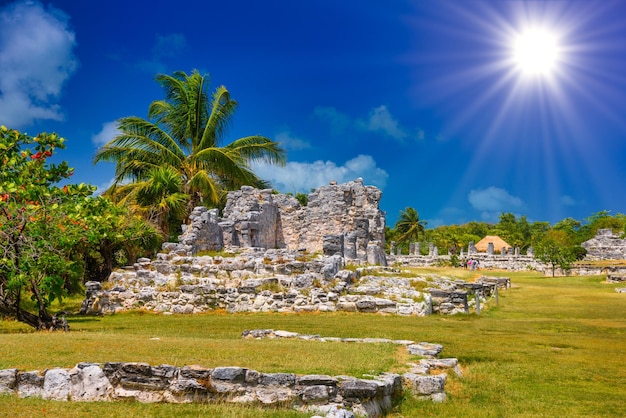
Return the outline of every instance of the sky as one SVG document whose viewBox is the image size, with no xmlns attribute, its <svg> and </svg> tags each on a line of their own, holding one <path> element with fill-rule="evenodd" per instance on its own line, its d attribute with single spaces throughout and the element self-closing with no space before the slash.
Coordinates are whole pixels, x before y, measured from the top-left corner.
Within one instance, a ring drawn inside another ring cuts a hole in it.
<svg viewBox="0 0 626 418">
<path fill-rule="evenodd" d="M 92 164 L 95 151 L 116 136 L 116 119 L 127 116 L 146 117 L 150 102 L 164 98 L 163 91 L 154 79 L 157 74 L 196 70 L 210 75 L 212 90 L 224 84 L 239 105 L 226 141 L 250 135 L 262 135 L 280 142 L 289 154 L 285 168 L 255 163 L 255 171 L 281 192 L 307 192 L 333 180 L 341 183 L 362 177 L 365 184 L 382 188 L 381 209 L 387 212 L 387 224 L 393 226 L 401 210 L 413 206 L 429 227 L 477 221 L 497 222 L 503 212 L 553 224 L 567 217 L 583 220 L 599 211 L 626 213 L 626 24 L 626 1 L 448 1 L 300 0 L 232 1 L 26 0 L 0 1 L 0 124 L 29 133 L 56 132 L 67 139 L 67 148 L 56 157 L 76 168 L 72 181 L 91 183 L 103 190 L 113 181 L 113 163 Z"/>
</svg>

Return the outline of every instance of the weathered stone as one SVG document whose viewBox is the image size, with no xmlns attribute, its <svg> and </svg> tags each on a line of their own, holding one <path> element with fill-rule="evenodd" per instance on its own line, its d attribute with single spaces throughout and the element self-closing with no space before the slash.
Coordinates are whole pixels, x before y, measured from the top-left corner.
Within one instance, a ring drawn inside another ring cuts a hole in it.
<svg viewBox="0 0 626 418">
<path fill-rule="evenodd" d="M 0 371 L 0 394 L 6 394 L 13 393 L 17 387 L 17 377 L 18 369 L 4 369 Z"/>
<path fill-rule="evenodd" d="M 93 365 L 82 368 L 75 368 L 70 370 L 71 386 L 70 392 L 72 400 L 87 401 L 103 401 L 109 399 L 113 389 L 103 370 L 97 366 Z"/>
<path fill-rule="evenodd" d="M 30 372 L 17 372 L 17 391 L 19 397 L 39 397 L 42 395 L 44 380 L 44 376 L 40 375 L 39 371 L 34 371 Z"/>
<path fill-rule="evenodd" d="M 44 380 L 42 398 L 47 399 L 61 401 L 67 401 L 70 395 L 71 383 L 70 375 L 67 369 L 57 369 L 48 370 L 45 375 Z"/>
<path fill-rule="evenodd" d="M 436 357 L 443 349 L 442 345 L 423 342 L 419 342 L 421 343 L 409 345 L 407 348 L 410 354 L 423 356 L 430 357 Z"/>
<path fill-rule="evenodd" d="M 303 402 L 308 403 L 326 403 L 329 398 L 329 391 L 328 386 L 324 385 L 314 385 L 305 387 L 302 393 L 301 397 Z"/>
<path fill-rule="evenodd" d="M 364 380 L 360 379 L 350 379 L 344 381 L 340 383 L 339 388 L 339 393 L 342 397 L 347 398 L 362 398 L 364 399 L 373 398 L 377 395 L 379 388 L 377 384 L 371 381 Z"/>
<path fill-rule="evenodd" d="M 336 386 L 338 381 L 336 378 L 326 375 L 306 375 L 296 378 L 296 385 L 308 386 L 321 385 L 332 386 Z"/>
<path fill-rule="evenodd" d="M 245 381 L 246 373 L 247 369 L 239 367 L 218 367 L 212 370 L 211 378 L 215 380 L 221 380 L 235 382 L 241 382 Z"/>
<path fill-rule="evenodd" d="M 179 378 L 170 385 L 169 390 L 178 395 L 186 393 L 203 393 L 207 391 L 207 387 L 201 384 L 195 379 L 183 378 Z"/>
<path fill-rule="evenodd" d="M 277 386 L 290 387 L 294 385 L 296 381 L 296 377 L 294 374 L 286 373 L 274 373 L 268 374 L 262 373 L 260 377 L 260 384 L 266 386 Z"/>
<path fill-rule="evenodd" d="M 414 393 L 418 395 L 430 395 L 443 392 L 446 379 L 446 374 L 430 375 L 419 375 L 411 373 L 404 373 L 403 378 L 410 383 L 411 388 Z"/>
</svg>

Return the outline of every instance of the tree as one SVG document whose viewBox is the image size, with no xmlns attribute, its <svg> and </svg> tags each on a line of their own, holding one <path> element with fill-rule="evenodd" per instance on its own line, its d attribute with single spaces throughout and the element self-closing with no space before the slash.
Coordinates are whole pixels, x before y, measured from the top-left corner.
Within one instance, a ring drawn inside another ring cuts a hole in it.
<svg viewBox="0 0 626 418">
<path fill-rule="evenodd" d="M 208 77 L 195 70 L 189 75 L 179 70 L 172 75 L 157 75 L 156 80 L 165 90 L 165 99 L 152 102 L 149 108 L 148 120 L 134 116 L 118 119 L 118 127 L 122 133 L 96 152 L 94 162 L 107 161 L 116 163 L 116 176 L 112 191 L 114 196 L 116 187 L 127 182 L 132 183 L 150 181 L 150 175 L 156 167 L 166 167 L 176 172 L 181 180 L 179 193 L 189 196 L 187 216 L 194 207 L 201 203 L 210 206 L 218 205 L 225 195 L 225 191 L 236 189 L 244 185 L 268 188 L 268 183 L 259 178 L 251 169 L 250 163 L 258 160 L 281 165 L 285 163 L 285 152 L 278 143 L 259 135 L 250 136 L 237 139 L 223 146 L 224 139 L 238 104 L 223 85 L 216 88 L 209 100 Z"/>
<path fill-rule="evenodd" d="M 71 291 L 79 291 L 86 270 L 100 276 L 109 274 L 113 265 L 113 254 L 116 249 L 138 252 L 137 246 L 144 248 L 156 245 L 157 231 L 144 221 L 130 217 L 127 210 L 101 197 L 90 197 L 96 187 L 83 184 L 59 186 L 59 182 L 70 177 L 74 171 L 65 163 L 53 164 L 48 161 L 58 149 L 64 148 L 64 139 L 54 134 L 43 133 L 33 137 L 1 126 L 0 131 L 0 263 L 0 314 L 14 318 L 37 329 L 63 329 L 65 324 L 49 312 L 51 302 L 61 299 Z"/>
<path fill-rule="evenodd" d="M 400 212 L 400 216 L 394 227 L 400 235 L 398 238 L 399 243 L 408 241 L 411 242 L 419 241 L 420 237 L 424 235 L 425 231 L 425 226 L 427 222 L 419 219 L 419 214 L 413 207 L 407 207 L 406 209 Z"/>
<path fill-rule="evenodd" d="M 80 217 L 77 221 L 85 229 L 76 243 L 73 252 L 84 261 L 84 276 L 86 280 L 104 281 L 108 278 L 114 267 L 121 264 L 134 263 L 139 255 L 152 255 L 161 245 L 162 239 L 155 227 L 149 222 L 122 204 L 115 204 L 103 196 L 84 198 L 75 203 L 75 208 Z"/>
<path fill-rule="evenodd" d="M 552 269 L 552 277 L 555 277 L 555 270 L 557 266 L 564 270 L 569 270 L 573 262 L 585 256 L 583 248 L 583 252 L 579 251 L 582 247 L 573 244 L 567 234 L 563 231 L 554 229 L 547 232 L 541 241 L 539 241 L 535 248 L 535 257 L 541 261 L 550 264 Z"/>
<path fill-rule="evenodd" d="M 62 148 L 64 140 L 56 135 L 43 133 L 34 138 L 2 126 L 0 130 L 0 160 L 3 164 L 0 173 L 0 313 L 13 317 L 38 329 L 52 329 L 60 327 L 57 319 L 48 312 L 49 303 L 63 297 L 66 287 L 71 287 L 81 276 L 80 266 L 72 256 L 72 245 L 80 236 L 81 228 L 74 219 L 73 199 L 89 195 L 94 190 L 84 185 L 59 188 L 56 183 L 72 175 L 73 171 L 65 162 L 57 165 L 49 163 L 47 159 L 52 156 L 55 149 Z M 36 314 L 30 312 L 25 305 L 24 296 L 30 296 Z"/>
<path fill-rule="evenodd" d="M 133 207 L 147 219 L 157 225 L 165 240 L 169 239 L 171 223 L 180 222 L 186 212 L 189 195 L 182 192 L 182 180 L 178 173 L 170 167 L 152 167 L 148 172 L 145 180 L 117 187 L 114 194 L 120 205 L 127 205 Z"/>
</svg>

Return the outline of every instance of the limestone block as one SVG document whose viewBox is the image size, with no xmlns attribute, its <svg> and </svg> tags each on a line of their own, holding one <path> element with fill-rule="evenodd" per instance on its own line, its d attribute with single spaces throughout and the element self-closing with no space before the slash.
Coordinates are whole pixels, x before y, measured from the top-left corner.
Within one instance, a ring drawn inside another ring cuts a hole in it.
<svg viewBox="0 0 626 418">
<path fill-rule="evenodd" d="M 180 378 L 177 379 L 170 385 L 169 390 L 173 393 L 177 395 L 188 393 L 200 393 L 207 392 L 208 389 L 197 381 L 196 379 L 186 378 Z"/>
<path fill-rule="evenodd" d="M 44 381 L 42 397 L 43 399 L 47 399 L 61 401 L 67 401 L 70 394 L 71 381 L 69 371 L 66 369 L 55 368 L 47 371 L 44 377 Z"/>
<path fill-rule="evenodd" d="M 241 382 L 245 381 L 245 378 L 247 369 L 239 367 L 218 367 L 213 370 L 211 377 L 212 380 L 219 380 L 235 382 Z"/>
<path fill-rule="evenodd" d="M 414 394 L 419 395 L 430 395 L 443 392 L 447 376 L 445 374 L 431 375 L 419 375 L 411 373 L 405 373 L 403 376 L 404 380 L 409 382 L 409 385 Z"/>
<path fill-rule="evenodd" d="M 9 394 L 14 392 L 17 386 L 17 377 L 18 369 L 4 369 L 0 371 L 0 394 Z"/>
<path fill-rule="evenodd" d="M 420 343 L 407 346 L 409 353 L 413 355 L 418 355 L 428 357 L 435 357 L 443 350 L 443 346 L 439 344 L 436 344 L 424 342 L 420 342 Z"/>
<path fill-rule="evenodd" d="M 272 373 L 268 374 L 262 373 L 260 377 L 260 384 L 266 386 L 274 386 L 291 387 L 295 385 L 296 379 L 295 374 L 287 373 Z"/>
<path fill-rule="evenodd" d="M 274 387 L 265 387 L 261 386 L 255 390 L 255 394 L 257 398 L 261 403 L 266 404 L 270 404 L 291 402 L 295 396 L 292 390 L 287 388 L 281 387 L 278 388 Z"/>
<path fill-rule="evenodd" d="M 344 398 L 353 398 L 366 399 L 373 398 L 379 393 L 379 386 L 373 381 L 358 379 L 349 379 L 340 383 L 339 388 L 339 394 Z"/>
<path fill-rule="evenodd" d="M 297 377 L 296 382 L 297 385 L 308 386 L 321 385 L 332 386 L 336 386 L 338 382 L 337 379 L 328 375 L 306 375 Z"/>
<path fill-rule="evenodd" d="M 104 372 L 99 366 L 94 365 L 90 365 L 83 368 L 75 368 L 70 370 L 71 385 L 70 394 L 73 401 L 102 401 L 109 400 L 113 391 L 113 387 L 106 376 Z"/>
<path fill-rule="evenodd" d="M 308 403 L 326 403 L 329 398 L 329 393 L 328 386 L 324 385 L 314 385 L 305 387 L 302 393 L 301 398 L 303 402 Z"/>
<path fill-rule="evenodd" d="M 28 397 L 41 397 L 43 390 L 44 376 L 40 375 L 38 371 L 34 371 L 30 372 L 17 372 L 17 390 L 19 398 Z"/>
</svg>

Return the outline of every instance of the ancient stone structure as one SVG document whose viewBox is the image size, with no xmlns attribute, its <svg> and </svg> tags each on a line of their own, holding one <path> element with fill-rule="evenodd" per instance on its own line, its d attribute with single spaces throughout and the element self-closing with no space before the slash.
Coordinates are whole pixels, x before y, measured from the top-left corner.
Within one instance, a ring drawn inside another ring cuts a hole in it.
<svg viewBox="0 0 626 418">
<path fill-rule="evenodd" d="M 581 244 L 587 251 L 585 258 L 587 260 L 619 260 L 626 259 L 626 239 L 621 239 L 618 234 L 614 234 L 611 228 L 605 229 L 598 229 L 595 237 Z"/>
<path fill-rule="evenodd" d="M 132 267 L 112 273 L 105 287 L 97 282 L 87 282 L 86 297 L 81 310 L 81 314 L 106 314 L 135 309 L 143 309 L 166 313 L 196 313 L 219 309 L 229 312 L 312 312 L 345 311 L 424 316 L 432 313 L 451 314 L 468 312 L 467 298 L 460 282 L 441 277 L 413 278 L 400 277 L 400 270 L 378 266 L 359 267 L 353 270 L 344 269 L 343 258 L 338 255 L 328 257 L 321 255 L 308 259 L 301 254 L 282 250 L 261 250 L 249 249 L 239 254 L 230 256 L 180 256 L 174 253 L 159 253 L 156 260 L 141 259 Z M 437 289 L 445 291 L 434 298 L 431 293 Z M 452 292 L 454 297 L 444 297 L 445 292 Z"/>
<path fill-rule="evenodd" d="M 316 413 L 325 413 L 327 418 L 336 417 L 339 410 L 344 412 L 343 417 L 365 416 L 378 417 L 390 411 L 393 401 L 401 397 L 405 389 L 420 398 L 440 402 L 447 398 L 444 389 L 446 374 L 441 371 L 453 370 L 459 377 L 463 374 L 455 358 L 437 359 L 443 347 L 437 344 L 404 340 L 341 338 L 324 338 L 317 335 L 302 335 L 292 332 L 275 330 L 247 330 L 242 333 L 242 338 L 297 338 L 309 341 L 313 344 L 318 341 L 389 344 L 404 345 L 410 354 L 424 357 L 416 363 L 408 363 L 409 371 L 403 374 L 385 373 L 370 379 L 358 379 L 350 376 L 300 375 L 289 373 L 264 373 L 241 367 L 218 367 L 211 369 L 196 365 L 180 367 L 168 365 L 152 366 L 146 363 L 80 363 L 73 368 L 56 368 L 39 371 L 0 370 L 0 394 L 14 394 L 20 397 L 40 397 L 44 399 L 60 401 L 125 401 L 182 403 L 187 402 L 220 402 L 274 404 L 288 405 L 296 409 Z"/>
<path fill-rule="evenodd" d="M 361 178 L 347 183 L 322 186 L 309 195 L 307 206 L 302 206 L 294 197 L 281 194 L 273 194 L 271 190 L 261 190 L 246 186 L 237 191 L 229 192 L 222 219 L 218 217 L 218 211 L 197 207 L 190 216 L 190 225 L 186 225 L 179 239 L 180 244 L 169 244 L 169 250 L 182 254 L 192 255 L 205 250 L 220 250 L 225 247 L 260 248 L 268 249 L 283 248 L 292 251 L 303 250 L 312 253 L 338 254 L 348 259 L 359 259 L 372 264 L 385 265 L 384 244 L 385 214 L 378 208 L 382 192 L 374 186 L 364 186 Z"/>
</svg>

